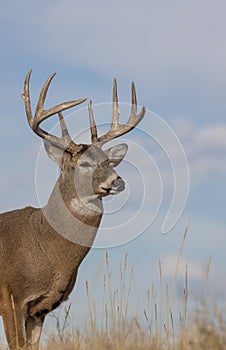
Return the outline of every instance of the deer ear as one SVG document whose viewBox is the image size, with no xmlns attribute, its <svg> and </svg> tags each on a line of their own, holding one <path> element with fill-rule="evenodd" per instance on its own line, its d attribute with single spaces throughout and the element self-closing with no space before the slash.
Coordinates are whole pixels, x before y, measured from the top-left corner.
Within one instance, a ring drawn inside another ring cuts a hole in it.
<svg viewBox="0 0 226 350">
<path fill-rule="evenodd" d="M 127 144 L 121 144 L 116 146 L 115 146 L 108 149 L 109 150 L 104 151 L 106 155 L 107 155 L 110 162 L 110 164 L 108 164 L 112 167 L 115 167 L 120 164 L 120 163 L 123 159 L 125 156 L 127 152 L 128 148 Z"/>
<path fill-rule="evenodd" d="M 59 165 L 61 164 L 61 160 L 63 155 L 63 150 L 57 147 L 50 142 L 45 140 L 44 139 L 44 143 L 45 149 L 48 155 L 53 161 Z"/>
</svg>

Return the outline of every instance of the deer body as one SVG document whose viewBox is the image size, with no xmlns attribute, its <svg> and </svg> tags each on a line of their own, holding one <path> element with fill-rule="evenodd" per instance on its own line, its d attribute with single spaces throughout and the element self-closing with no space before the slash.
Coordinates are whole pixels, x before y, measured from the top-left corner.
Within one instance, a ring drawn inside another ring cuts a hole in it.
<svg viewBox="0 0 226 350">
<path fill-rule="evenodd" d="M 84 258 L 90 249 L 91 244 L 95 237 L 101 218 L 102 214 L 92 216 L 92 224 L 84 226 L 87 228 L 87 246 L 83 246 L 66 239 L 56 232 L 48 222 L 41 209 L 26 207 L 26 208 L 2 214 L 0 218 L 0 312 L 2 316 L 9 346 L 16 350 L 18 344 L 21 348 L 27 343 L 33 344 L 32 349 L 38 348 L 37 342 L 38 342 L 45 316 L 49 312 L 54 309 L 67 299 L 75 283 L 77 274 L 78 268 Z M 77 219 L 78 225 L 74 225 L 73 230 L 76 235 L 86 234 L 86 232 L 79 232 L 82 226 Z M 67 218 L 61 214 L 61 226 L 68 225 Z M 13 308 L 15 306 L 16 313 L 17 325 L 15 325 L 15 314 Z M 6 330 L 11 328 L 11 333 Z M 56 215 L 60 214 L 56 210 Z M 22 313 L 21 318 L 18 317 Z"/>
<path fill-rule="evenodd" d="M 124 188 L 124 182 L 113 169 L 123 160 L 127 150 L 127 145 L 121 144 L 104 151 L 101 148 L 104 143 L 129 131 L 143 118 L 145 110 L 136 116 L 136 98 L 133 97 L 133 105 L 130 119 L 132 125 L 119 126 L 117 121 L 118 115 L 118 107 L 116 85 L 115 81 L 113 102 L 114 102 L 112 127 L 108 133 L 98 138 L 90 102 L 89 110 L 92 140 L 92 145 L 76 145 L 69 136 L 61 111 L 81 103 L 84 99 L 65 103 L 44 111 L 44 103 L 49 85 L 54 75 L 47 80 L 41 92 L 34 119 L 31 115 L 29 88 L 30 71 L 26 77 L 23 97 L 25 104 L 28 121 L 33 131 L 44 139 L 46 150 L 50 158 L 56 162 L 60 168 L 61 172 L 47 204 L 44 208 L 37 208 L 29 207 L 0 214 L 0 315 L 2 315 L 6 337 L 10 349 L 24 348 L 37 349 L 45 316 L 67 299 L 75 283 L 79 266 L 89 251 L 95 238 L 103 213 L 102 198 L 108 195 L 120 193 Z M 60 123 L 63 137 L 59 138 L 42 130 L 39 125 L 43 120 L 55 113 L 59 114 Z"/>
</svg>

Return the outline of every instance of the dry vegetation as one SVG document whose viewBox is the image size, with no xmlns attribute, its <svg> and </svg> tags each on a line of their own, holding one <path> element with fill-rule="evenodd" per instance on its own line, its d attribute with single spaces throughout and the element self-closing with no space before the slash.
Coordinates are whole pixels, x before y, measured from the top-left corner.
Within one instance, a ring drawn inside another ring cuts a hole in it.
<svg viewBox="0 0 226 350">
<path fill-rule="evenodd" d="M 220 312 L 218 308 L 210 308 L 205 305 L 205 308 L 199 309 L 193 319 L 185 327 L 181 327 L 175 336 L 172 325 L 168 329 L 165 324 L 163 325 L 164 333 L 157 327 L 152 330 L 149 326 L 143 327 L 136 317 L 127 322 L 116 320 L 119 325 L 109 324 L 108 329 L 102 330 L 93 320 L 89 327 L 84 327 L 83 331 L 73 330 L 61 332 L 57 335 L 51 336 L 41 348 L 43 350 L 96 350 L 171 350 L 222 350 L 226 349 L 226 341 L 225 337 L 226 331 L 226 323 L 223 319 L 223 312 Z M 123 328 L 119 328 L 120 323 Z"/>
<path fill-rule="evenodd" d="M 88 320 L 82 328 L 75 328 L 69 307 L 62 308 L 60 312 L 53 315 L 57 331 L 51 335 L 47 335 L 41 346 L 41 350 L 140 350 L 226 350 L 226 309 L 204 299 L 196 305 L 194 310 L 188 310 L 188 274 L 186 269 L 184 283 L 183 300 L 180 310 L 174 310 L 174 298 L 177 276 L 183 247 L 186 237 L 187 231 L 186 229 L 178 257 L 173 286 L 169 287 L 163 280 L 161 261 L 159 261 L 159 285 L 157 290 L 153 284 L 151 289 L 147 291 L 147 308 L 141 316 L 138 312 L 131 317 L 129 308 L 133 275 L 133 268 L 128 273 L 127 262 L 127 255 L 119 268 L 120 278 L 118 289 L 113 290 L 108 254 L 106 254 L 106 272 L 103 283 L 103 293 L 102 310 L 99 310 L 90 295 L 90 286 L 86 281 L 86 289 L 89 312 Z M 206 279 L 208 277 L 210 262 L 208 261 L 206 269 Z"/>
<path fill-rule="evenodd" d="M 196 304 L 195 310 L 188 310 L 188 273 L 186 268 L 185 274 L 183 300 L 181 307 L 175 317 L 174 302 L 174 297 L 176 286 L 177 277 L 181 256 L 187 233 L 186 229 L 183 239 L 178 257 L 173 284 L 170 289 L 167 283 L 164 283 L 161 261 L 158 262 L 159 266 L 159 285 L 156 289 L 154 285 L 147 292 L 147 310 L 144 310 L 143 315 L 137 314 L 131 316 L 129 309 L 133 275 L 133 269 L 127 273 L 127 255 L 119 268 L 120 279 L 118 288 L 113 291 L 108 254 L 106 254 L 106 272 L 103 283 L 103 295 L 102 310 L 97 310 L 95 303 L 90 296 L 89 285 L 86 281 L 86 290 L 89 307 L 89 319 L 82 329 L 74 329 L 70 317 L 69 309 L 63 309 L 64 317 L 55 317 L 57 334 L 50 336 L 47 340 L 46 345 L 43 345 L 42 350 L 52 349 L 73 350 L 149 350 L 226 350 L 226 309 L 217 307 L 217 304 L 211 303 L 203 299 L 200 303 Z M 206 267 L 206 274 L 205 278 L 208 279 L 210 264 L 210 259 Z M 179 322 L 175 321 L 179 318 Z"/>
</svg>

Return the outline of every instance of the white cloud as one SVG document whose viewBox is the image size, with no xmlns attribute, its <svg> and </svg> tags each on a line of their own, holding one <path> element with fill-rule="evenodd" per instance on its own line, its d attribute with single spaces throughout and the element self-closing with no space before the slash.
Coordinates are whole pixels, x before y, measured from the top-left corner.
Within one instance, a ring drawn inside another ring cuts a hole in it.
<svg viewBox="0 0 226 350">
<path fill-rule="evenodd" d="M 219 152 L 225 154 L 226 152 L 226 122 L 225 124 L 221 124 L 205 125 L 204 127 L 197 131 L 196 140 L 198 146 L 202 149 L 206 151 L 207 150 L 210 152 Z"/>
<path fill-rule="evenodd" d="M 188 278 L 189 280 L 196 279 L 204 279 L 205 273 L 204 269 L 203 262 L 199 261 L 195 261 L 193 260 L 189 262 L 187 261 L 183 258 L 181 258 L 179 262 L 179 265 L 177 277 L 180 279 L 184 279 L 185 278 L 186 270 L 188 271 Z M 163 271 L 163 273 L 167 279 L 169 276 L 170 278 L 174 278 L 175 277 L 178 258 L 178 255 L 174 254 L 176 255 L 167 255 L 163 257 L 162 265 Z"/>
<path fill-rule="evenodd" d="M 226 164 L 225 160 L 226 150 L 226 123 L 214 123 L 201 126 L 184 118 L 178 124 L 178 120 L 174 120 L 175 129 L 178 136 L 183 144 L 188 160 L 191 174 L 192 184 L 199 184 L 207 179 L 214 178 L 216 176 L 226 176 Z"/>
</svg>

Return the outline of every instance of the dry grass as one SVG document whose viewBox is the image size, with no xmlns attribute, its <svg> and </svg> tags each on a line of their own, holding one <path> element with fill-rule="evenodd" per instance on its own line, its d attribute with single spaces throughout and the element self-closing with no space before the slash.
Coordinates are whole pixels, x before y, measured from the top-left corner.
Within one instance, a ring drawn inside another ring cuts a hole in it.
<svg viewBox="0 0 226 350">
<path fill-rule="evenodd" d="M 177 278 L 182 252 L 187 233 L 186 228 L 183 238 L 180 251 L 178 256 L 172 288 L 163 280 L 164 271 L 160 260 L 158 261 L 159 277 L 159 283 L 157 287 L 153 284 L 147 292 L 147 306 L 142 315 L 137 311 L 132 317 L 130 309 L 133 275 L 133 268 L 129 269 L 127 265 L 128 255 L 119 266 L 120 279 L 117 288 L 113 289 L 112 279 L 108 253 L 106 253 L 106 270 L 103 281 L 103 297 L 101 311 L 91 297 L 89 282 L 86 282 L 86 291 L 89 310 L 88 321 L 80 328 L 75 328 L 73 318 L 70 311 L 70 307 L 61 309 L 60 313 L 54 315 L 56 333 L 46 336 L 40 350 L 139 350 L 226 350 L 226 309 L 208 301 L 203 300 L 195 305 L 195 310 L 188 310 L 188 271 L 187 266 L 185 271 L 183 293 L 183 298 L 178 311 L 178 305 L 175 311 L 175 294 Z M 209 276 L 210 259 L 206 267 L 206 280 Z"/>
<path fill-rule="evenodd" d="M 159 284 L 156 289 L 154 285 L 147 292 L 147 308 L 142 315 L 137 313 L 131 317 L 129 309 L 134 268 L 128 271 L 127 262 L 127 255 L 119 267 L 120 278 L 118 288 L 113 291 L 108 252 L 106 256 L 106 271 L 103 282 L 103 293 L 102 310 L 97 310 L 95 302 L 91 299 L 89 282 L 86 282 L 86 290 L 89 309 L 89 319 L 82 329 L 73 329 L 73 322 L 69 319 L 70 315 L 67 309 L 63 311 L 64 317 L 56 317 L 57 334 L 50 336 L 47 340 L 47 344 L 42 346 L 42 350 L 101 350 L 214 350 L 226 350 L 226 319 L 224 309 L 220 308 L 215 304 L 211 305 L 204 300 L 196 306 L 195 311 L 188 310 L 188 271 L 187 266 L 185 271 L 183 301 L 180 308 L 175 317 L 174 303 L 177 278 L 182 252 L 187 233 L 186 228 L 183 238 L 180 251 L 178 256 L 173 284 L 171 288 L 163 280 L 163 274 L 161 261 L 158 262 L 159 274 Z M 206 267 L 206 280 L 209 276 L 210 259 Z"/>
</svg>

